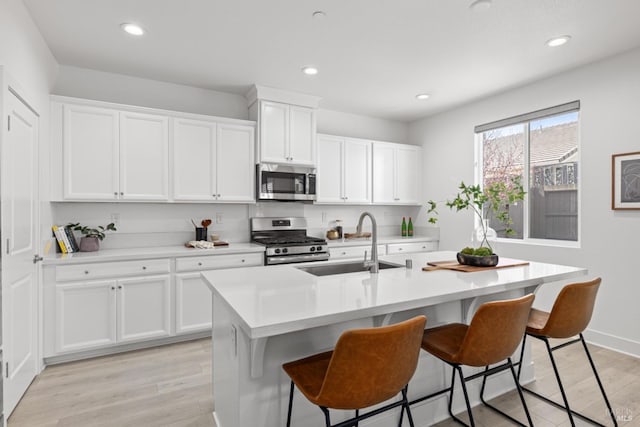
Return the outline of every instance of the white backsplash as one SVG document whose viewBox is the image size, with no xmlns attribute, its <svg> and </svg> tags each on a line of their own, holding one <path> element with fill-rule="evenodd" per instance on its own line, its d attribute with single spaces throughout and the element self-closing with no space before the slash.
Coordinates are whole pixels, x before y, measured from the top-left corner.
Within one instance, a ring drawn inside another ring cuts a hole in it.
<svg viewBox="0 0 640 427">
<path fill-rule="evenodd" d="M 109 224 L 117 217 L 117 231 L 108 233 L 106 237 L 101 243 L 101 248 L 105 249 L 181 245 L 194 238 L 195 231 L 191 219 L 199 224 L 202 219 L 209 218 L 214 222 L 209 227 L 209 234 L 218 234 L 223 241 L 238 242 L 249 242 L 249 218 L 256 216 L 297 216 L 306 217 L 308 221 L 308 233 L 315 236 L 324 237 L 328 229 L 334 227 L 336 218 L 342 220 L 344 232 L 354 232 L 361 212 L 368 211 L 376 217 L 379 236 L 384 237 L 400 236 L 400 227 L 403 216 L 414 218 L 414 229 L 417 236 L 437 236 L 438 229 L 426 226 L 426 219 L 420 218 L 420 206 L 344 206 L 278 202 L 266 202 L 253 205 L 241 204 L 206 204 L 186 203 L 182 204 L 140 203 L 100 203 L 60 202 L 51 204 L 52 217 L 54 225 L 64 225 L 77 222 L 92 227 Z M 370 222 L 365 218 L 364 231 L 370 231 Z M 50 229 L 44 229 L 42 236 L 50 236 Z"/>
</svg>

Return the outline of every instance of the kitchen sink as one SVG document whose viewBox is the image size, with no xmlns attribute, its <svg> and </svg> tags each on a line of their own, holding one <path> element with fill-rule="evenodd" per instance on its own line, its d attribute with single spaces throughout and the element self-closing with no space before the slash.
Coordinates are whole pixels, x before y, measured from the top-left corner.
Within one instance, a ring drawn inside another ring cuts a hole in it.
<svg viewBox="0 0 640 427">
<path fill-rule="evenodd" d="M 356 261 L 358 262 L 340 263 L 330 264 L 315 266 L 296 267 L 296 268 L 317 276 L 323 276 L 340 274 L 369 271 L 370 267 L 365 267 L 362 261 Z M 386 262 L 379 262 L 379 270 L 404 267 L 403 265 Z"/>
</svg>

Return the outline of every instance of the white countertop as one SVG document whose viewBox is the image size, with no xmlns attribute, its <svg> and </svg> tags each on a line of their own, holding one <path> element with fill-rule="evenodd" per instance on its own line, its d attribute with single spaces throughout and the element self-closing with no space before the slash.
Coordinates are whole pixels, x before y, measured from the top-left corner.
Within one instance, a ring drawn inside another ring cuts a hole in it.
<svg viewBox="0 0 640 427">
<path fill-rule="evenodd" d="M 379 259 L 404 265 L 406 258 L 412 259 L 413 269 L 400 268 L 381 270 L 376 276 L 366 272 L 326 276 L 315 276 L 290 265 L 217 270 L 202 273 L 217 298 L 221 297 L 237 316 L 239 325 L 250 339 L 256 339 L 361 318 L 391 313 L 520 288 L 577 277 L 586 274 L 587 270 L 582 268 L 532 262 L 528 265 L 470 273 L 441 270 L 424 273 L 421 269 L 429 261 L 455 260 L 455 251 L 439 252 L 387 255 Z"/>
<path fill-rule="evenodd" d="M 143 248 L 109 249 L 105 249 L 94 252 L 81 252 L 69 254 L 57 254 L 45 257 L 43 263 L 45 265 L 71 264 L 95 262 L 118 261 L 157 258 L 198 256 L 219 255 L 239 253 L 264 252 L 265 248 L 264 246 L 251 243 L 230 243 L 229 246 L 222 246 L 211 249 L 206 249 L 188 248 L 184 246 L 147 247 Z"/>
<path fill-rule="evenodd" d="M 411 243 L 438 241 L 438 238 L 428 237 L 423 237 L 415 236 L 413 237 L 378 237 L 377 244 L 384 244 Z M 340 239 L 332 240 L 327 239 L 329 248 L 334 247 L 361 246 L 371 245 L 371 238 L 353 238 L 344 240 Z"/>
</svg>

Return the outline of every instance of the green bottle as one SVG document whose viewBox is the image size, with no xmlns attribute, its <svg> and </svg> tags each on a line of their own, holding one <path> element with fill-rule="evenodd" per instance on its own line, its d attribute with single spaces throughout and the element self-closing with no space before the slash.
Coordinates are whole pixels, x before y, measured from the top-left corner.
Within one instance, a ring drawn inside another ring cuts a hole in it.
<svg viewBox="0 0 640 427">
<path fill-rule="evenodd" d="M 401 231 L 401 235 L 402 237 L 406 237 L 407 235 L 407 225 L 405 219 L 405 217 L 403 217 L 402 220 Z"/>
<path fill-rule="evenodd" d="M 414 233 L 412 219 L 413 218 L 409 217 L 408 227 L 408 231 L 407 235 L 410 237 L 413 237 Z"/>
</svg>

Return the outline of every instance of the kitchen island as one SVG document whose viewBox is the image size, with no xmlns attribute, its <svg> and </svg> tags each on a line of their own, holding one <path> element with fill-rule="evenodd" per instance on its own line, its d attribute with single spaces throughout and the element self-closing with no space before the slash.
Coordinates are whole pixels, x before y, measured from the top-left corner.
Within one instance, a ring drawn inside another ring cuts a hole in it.
<svg viewBox="0 0 640 427">
<path fill-rule="evenodd" d="M 429 262 L 455 259 L 455 252 L 433 252 L 383 256 L 381 260 L 399 264 L 400 268 L 382 269 L 376 276 L 366 272 L 320 276 L 312 275 L 292 265 L 247 268 L 201 273 L 213 292 L 213 390 L 215 401 L 214 415 L 218 427 L 272 427 L 285 425 L 290 380 L 281 369 L 282 363 L 332 348 L 343 330 L 361 327 L 380 326 L 401 321 L 419 314 L 427 315 L 427 328 L 450 322 L 468 322 L 480 303 L 491 300 L 517 297 L 535 291 L 542 284 L 575 278 L 587 273 L 584 268 L 580 268 L 532 262 L 528 265 L 470 273 L 440 270 L 428 272 L 420 270 Z M 409 386 L 409 398 L 413 399 L 446 386 L 449 375 L 443 364 L 423 352 L 416 373 Z M 411 407 L 417 426 L 425 426 L 447 417 L 445 396 L 441 396 Z M 295 397 L 292 426 L 315 426 L 324 425 L 321 410 L 306 401 L 298 391 Z M 488 383 L 488 396 L 500 394 L 514 386 L 508 376 L 499 375 Z M 397 412 L 373 418 L 367 426 L 387 426 L 397 423 Z M 525 364 L 524 378 L 530 380 L 533 374 L 531 365 Z M 350 414 L 337 413 L 331 418 L 336 421 Z M 472 400 L 477 401 L 477 390 L 470 386 Z M 462 410 L 463 402 L 454 402 L 454 409 Z M 412 268 L 405 268 L 405 259 L 412 259 Z"/>
</svg>

